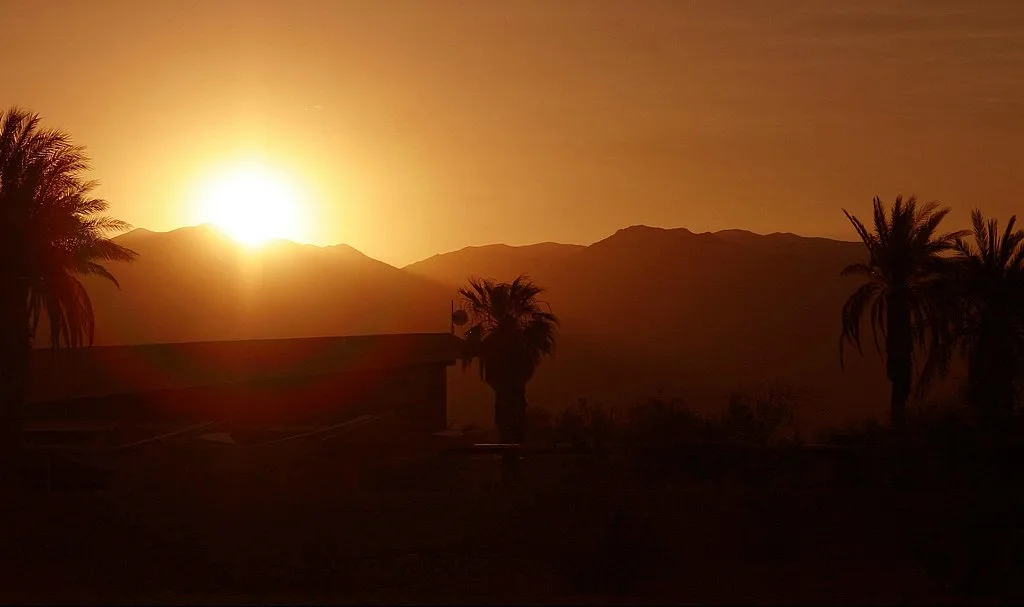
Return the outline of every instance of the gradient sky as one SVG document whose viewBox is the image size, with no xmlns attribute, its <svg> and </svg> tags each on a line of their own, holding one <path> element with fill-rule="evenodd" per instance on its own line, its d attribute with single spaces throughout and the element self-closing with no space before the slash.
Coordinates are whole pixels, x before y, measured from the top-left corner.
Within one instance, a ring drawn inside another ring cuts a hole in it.
<svg viewBox="0 0 1024 607">
<path fill-rule="evenodd" d="M 29 107 L 88 147 L 113 213 L 141 227 L 165 231 L 191 222 L 196 183 L 238 157 L 261 156 L 304 183 L 314 221 L 307 240 L 320 244 L 345 242 L 380 260 L 400 265 L 440 252 L 483 243 L 591 242 L 633 223 L 702 230 L 739 228 L 852 238 L 840 206 L 866 214 L 873 194 L 916 193 L 954 206 L 953 223 L 966 224 L 972 205 L 1002 218 L 1019 209 L 1024 189 L 1024 1 L 858 0 L 474 1 L 408 0 L 322 1 L 0 0 L 5 52 L 0 57 L 0 104 Z"/>
</svg>

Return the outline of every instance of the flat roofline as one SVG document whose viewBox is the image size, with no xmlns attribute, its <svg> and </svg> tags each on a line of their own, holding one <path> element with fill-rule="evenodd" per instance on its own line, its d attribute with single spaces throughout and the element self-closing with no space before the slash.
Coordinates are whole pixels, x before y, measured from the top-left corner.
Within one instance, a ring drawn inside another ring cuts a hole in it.
<svg viewBox="0 0 1024 607">
<path fill-rule="evenodd" d="M 153 347 L 180 346 L 202 346 L 248 344 L 285 344 L 308 343 L 323 341 L 348 340 L 354 341 L 361 340 L 450 336 L 453 339 L 461 341 L 459 337 L 447 332 L 415 332 L 413 333 L 383 333 L 295 337 L 273 338 L 258 338 L 223 340 L 165 341 L 155 342 L 143 342 L 127 344 L 107 344 L 87 346 L 77 350 L 81 352 L 120 349 L 133 349 Z M 33 347 L 33 353 L 46 352 L 51 352 L 59 356 L 66 352 L 62 349 L 44 348 Z"/>
</svg>

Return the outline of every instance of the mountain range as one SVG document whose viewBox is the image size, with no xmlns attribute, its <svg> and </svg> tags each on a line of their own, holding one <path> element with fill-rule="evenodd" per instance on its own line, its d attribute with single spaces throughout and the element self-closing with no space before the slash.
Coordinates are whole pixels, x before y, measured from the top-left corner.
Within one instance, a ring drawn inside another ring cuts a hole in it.
<svg viewBox="0 0 1024 607">
<path fill-rule="evenodd" d="M 530 405 L 558 409 L 581 399 L 617 406 L 652 395 L 679 396 L 704 413 L 721 409 L 730 390 L 778 381 L 806 392 L 799 416 L 801 427 L 818 428 L 886 415 L 888 396 L 884 367 L 873 346 L 866 343 L 863 357 L 852 351 L 843 370 L 839 361 L 840 309 L 857 282 L 839 275 L 844 265 L 865 259 L 862 244 L 779 233 L 764 235 L 738 230 L 705 233 L 640 226 L 629 227 L 588 246 L 552 243 L 469 247 L 398 268 L 370 258 L 347 245 L 321 247 L 277 240 L 256 251 L 247 250 L 210 226 L 197 226 L 161 233 L 138 229 L 115 239 L 140 253 L 136 263 L 110 265 L 122 288 L 90 278 L 86 281 L 97 315 L 96 344 L 110 344 L 381 333 L 448 331 L 450 306 L 457 288 L 472 276 L 509 280 L 523 273 L 547 289 L 543 296 L 562 321 L 556 357 L 544 363 L 529 388 Z M 473 372 L 452 368 L 449 419 L 455 423 L 488 423 L 491 418 L 491 394 Z"/>
</svg>

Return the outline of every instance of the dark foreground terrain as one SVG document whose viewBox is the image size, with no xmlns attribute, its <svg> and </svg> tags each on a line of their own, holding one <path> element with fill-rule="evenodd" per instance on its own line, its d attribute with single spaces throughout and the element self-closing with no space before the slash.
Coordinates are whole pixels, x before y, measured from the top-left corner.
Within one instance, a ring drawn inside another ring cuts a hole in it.
<svg viewBox="0 0 1024 607">
<path fill-rule="evenodd" d="M 805 483 L 739 483 L 728 478 L 706 481 L 673 479 L 644 483 L 614 461 L 538 458 L 527 460 L 523 485 L 502 488 L 497 460 L 434 457 L 355 479 L 355 473 L 321 463 L 273 461 L 238 463 L 213 454 L 203 465 L 170 449 L 138 455 L 115 471 L 105 488 L 62 488 L 58 478 L 4 496 L 0 603 L 127 603 L 260 604 L 301 603 L 662 603 L 927 603 L 980 602 L 1015 596 L 1011 587 L 977 588 L 961 581 L 972 566 L 993 566 L 970 556 L 989 549 L 984 538 L 1018 533 L 1019 527 L 999 509 L 1010 497 L 980 502 L 975 491 L 812 486 Z M 208 462 L 225 461 L 219 470 Z M 1015 562 L 1010 554 L 998 563 Z"/>
</svg>

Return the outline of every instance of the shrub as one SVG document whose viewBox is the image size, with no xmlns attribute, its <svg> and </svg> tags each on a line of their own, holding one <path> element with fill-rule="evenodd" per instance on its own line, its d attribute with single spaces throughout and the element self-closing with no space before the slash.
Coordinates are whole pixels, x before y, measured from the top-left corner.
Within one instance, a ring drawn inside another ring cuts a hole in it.
<svg viewBox="0 0 1024 607">
<path fill-rule="evenodd" d="M 684 445 L 702 444 L 708 442 L 710 428 L 708 421 L 689 409 L 683 400 L 677 398 L 667 399 L 659 395 L 634 404 L 628 411 L 623 430 L 624 440 L 629 446 L 659 449 L 669 449 Z"/>
<path fill-rule="evenodd" d="M 795 410 L 807 398 L 804 393 L 792 387 L 776 383 L 768 383 L 751 390 L 736 390 L 729 395 L 725 412 L 718 420 L 718 430 L 725 443 L 746 446 L 764 446 L 782 443 L 800 443 L 796 425 Z"/>
<path fill-rule="evenodd" d="M 620 421 L 615 411 L 607 408 L 600 404 L 591 404 L 586 398 L 580 398 L 572 405 L 564 410 L 559 416 L 556 424 L 555 433 L 558 442 L 568 443 L 578 447 L 587 447 L 593 449 L 606 449 L 616 443 L 620 432 Z"/>
</svg>

